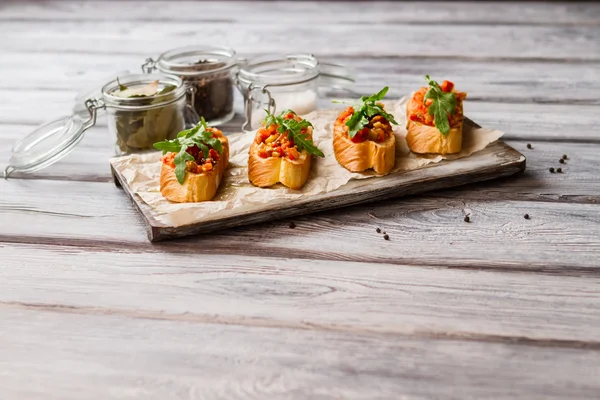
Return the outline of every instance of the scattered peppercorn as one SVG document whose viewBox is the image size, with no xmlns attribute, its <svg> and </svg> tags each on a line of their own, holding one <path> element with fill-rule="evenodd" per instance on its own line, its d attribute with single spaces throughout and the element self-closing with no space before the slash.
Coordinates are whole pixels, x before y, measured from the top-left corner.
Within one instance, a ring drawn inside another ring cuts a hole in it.
<svg viewBox="0 0 600 400">
<path fill-rule="evenodd" d="M 381 229 L 379 228 L 377 228 L 376 231 L 377 233 L 381 233 Z"/>
<path fill-rule="evenodd" d="M 560 168 L 557 168 L 557 172 L 560 173 L 562 173 L 562 168 L 558 167 Z"/>
<path fill-rule="evenodd" d="M 562 157 L 564 160 L 568 159 L 568 157 L 565 153 Z"/>
<path fill-rule="evenodd" d="M 532 145 L 529 143 L 528 142 L 527 147 L 528 149 L 532 149 Z"/>
<path fill-rule="evenodd" d="M 566 161 L 562 158 L 558 160 L 560 161 L 559 162 L 562 164 L 566 163 L 564 162 Z"/>
<path fill-rule="evenodd" d="M 289 226 L 290 229 L 294 229 L 296 226 L 297 225 L 293 222 L 291 222 L 290 221 Z"/>
<path fill-rule="evenodd" d="M 554 173 L 555 171 L 553 167 L 550 167 L 549 170 L 551 173 Z"/>
<path fill-rule="evenodd" d="M 470 222 L 470 218 L 468 215 L 464 217 L 464 221 L 466 222 Z"/>
<path fill-rule="evenodd" d="M 386 234 L 383 236 L 385 240 L 389 240 L 389 235 Z"/>
<path fill-rule="evenodd" d="M 526 219 L 530 219 L 530 218 L 529 214 L 525 214 L 524 217 Z"/>
<path fill-rule="evenodd" d="M 384 230 L 383 232 L 384 236 L 386 233 Z"/>
</svg>

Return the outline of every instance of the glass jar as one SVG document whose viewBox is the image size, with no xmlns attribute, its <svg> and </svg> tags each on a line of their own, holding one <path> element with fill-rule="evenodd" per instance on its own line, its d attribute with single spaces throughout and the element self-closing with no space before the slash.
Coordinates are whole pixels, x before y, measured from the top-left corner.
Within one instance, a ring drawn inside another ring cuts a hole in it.
<svg viewBox="0 0 600 400">
<path fill-rule="evenodd" d="M 153 144 L 162 140 L 175 138 L 185 127 L 197 124 L 199 119 L 193 108 L 194 97 L 188 104 L 186 94 L 189 90 L 177 76 L 137 74 L 122 76 L 103 85 L 99 97 L 93 97 L 85 100 L 86 117 L 77 108 L 73 115 L 60 118 L 40 126 L 16 144 L 4 174 L 7 178 L 13 171 L 31 172 L 47 167 L 70 153 L 79 142 L 87 129 L 95 125 L 98 111 L 106 109 L 109 131 L 116 136 L 116 151 L 117 155 L 153 149 Z M 132 97 L 120 97 L 116 94 L 125 86 L 129 89 L 139 89 L 150 83 L 155 84 L 152 93 L 142 96 L 138 94 Z"/>
<path fill-rule="evenodd" d="M 106 108 L 109 131 L 116 136 L 116 154 L 124 154 L 152 149 L 155 142 L 175 138 L 179 132 L 183 130 L 186 124 L 186 88 L 180 79 L 174 76 L 140 74 L 127 76 L 107 83 L 102 89 L 102 98 Z M 122 85 L 135 90 L 158 80 L 158 87 L 156 94 L 142 97 L 132 97 L 124 98 L 117 95 Z M 191 121 L 187 118 L 190 124 L 197 123 L 198 119 Z"/>
<path fill-rule="evenodd" d="M 302 54 L 294 55 L 267 55 L 255 58 L 241 67 L 237 75 L 236 83 L 245 100 L 245 112 L 246 120 L 242 128 L 245 131 L 252 131 L 260 127 L 260 123 L 265 118 L 267 109 L 272 114 L 286 109 L 291 109 L 301 115 L 314 111 L 317 107 L 318 91 L 319 87 L 336 87 L 345 89 L 353 85 L 354 80 L 349 71 L 340 65 L 319 63 L 315 56 Z"/>
<path fill-rule="evenodd" d="M 156 62 L 150 57 L 142 67 L 143 72 L 149 73 L 156 69 L 165 74 L 177 76 L 194 91 L 194 107 L 197 114 L 205 119 L 210 126 L 217 126 L 231 120 L 234 115 L 234 104 L 233 81 L 238 68 L 236 52 L 229 48 L 212 46 L 202 47 L 192 46 L 173 49 L 160 55 Z"/>
</svg>

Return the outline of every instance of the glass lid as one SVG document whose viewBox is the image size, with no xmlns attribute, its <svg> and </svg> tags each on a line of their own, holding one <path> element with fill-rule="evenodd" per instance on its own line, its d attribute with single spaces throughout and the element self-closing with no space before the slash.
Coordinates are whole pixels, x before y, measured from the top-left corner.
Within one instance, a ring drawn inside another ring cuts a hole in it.
<svg viewBox="0 0 600 400">
<path fill-rule="evenodd" d="M 154 65 L 150 58 L 147 63 L 153 64 L 151 68 L 157 68 L 160 72 L 167 73 L 176 73 L 181 76 L 194 76 L 206 73 L 212 73 L 226 70 L 237 65 L 237 59 L 236 52 L 232 49 L 226 47 L 212 46 L 188 46 L 174 49 L 161 54 Z M 145 64 L 143 69 L 149 67 Z"/>
<path fill-rule="evenodd" d="M 254 86 L 273 85 L 281 85 L 299 83 L 311 80 L 315 78 L 319 75 L 318 61 L 311 55 L 295 54 L 297 55 L 266 55 L 251 59 L 247 64 L 241 67 L 238 76 L 239 80 L 246 85 L 253 83 Z"/>
<path fill-rule="evenodd" d="M 66 116 L 42 125 L 25 137 L 14 146 L 12 155 L 4 172 L 5 179 L 14 171 L 29 172 L 35 171 L 46 167 L 54 163 L 72 151 L 81 139 L 86 128 L 84 121 L 77 116 Z"/>
</svg>

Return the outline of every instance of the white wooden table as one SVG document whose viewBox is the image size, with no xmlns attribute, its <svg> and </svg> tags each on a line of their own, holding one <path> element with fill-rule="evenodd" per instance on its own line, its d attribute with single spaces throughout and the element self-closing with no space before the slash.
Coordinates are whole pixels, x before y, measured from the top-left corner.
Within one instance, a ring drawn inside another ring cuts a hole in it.
<svg viewBox="0 0 600 400">
<path fill-rule="evenodd" d="M 114 150 L 103 118 L 71 155 L 49 168 L 19 179 L 0 180 L 0 399 L 196 399 L 557 398 L 596 398 L 600 397 L 600 5 L 592 3 L 328 3 L 88 1 L 10 2 L 0 3 L 0 160 L 7 161 L 12 143 L 40 123 L 70 112 L 77 91 L 124 68 L 136 72 L 144 58 L 186 44 L 227 44 L 246 56 L 266 52 L 311 52 L 324 60 L 342 62 L 356 71 L 358 93 L 371 93 L 388 83 L 391 97 L 399 97 L 423 83 L 423 74 L 451 80 L 470 94 L 465 113 L 480 124 L 505 130 L 507 142 L 527 156 L 527 172 L 513 178 L 294 219 L 297 229 L 288 229 L 289 220 L 236 229 L 217 234 L 150 245 L 139 216 L 111 179 L 107 161 Z M 240 128 L 239 116 L 224 128 L 230 132 Z M 375 232 L 377 226 L 388 231 L 390 242 Z M 550 174 L 549 168 L 561 166 L 566 172 Z M 557 163 L 563 153 L 570 157 L 564 166 Z M 470 211 L 472 223 L 462 222 Z"/>
</svg>

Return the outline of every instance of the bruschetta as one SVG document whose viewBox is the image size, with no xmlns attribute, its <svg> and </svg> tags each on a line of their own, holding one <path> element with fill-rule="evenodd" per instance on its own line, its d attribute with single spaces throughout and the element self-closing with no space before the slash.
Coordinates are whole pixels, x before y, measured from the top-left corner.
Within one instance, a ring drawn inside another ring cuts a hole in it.
<svg viewBox="0 0 600 400">
<path fill-rule="evenodd" d="M 440 85 L 426 76 L 429 86 L 421 88 L 413 94 L 406 107 L 407 123 L 407 134 L 406 138 L 409 148 L 415 153 L 424 154 L 429 153 L 446 155 L 460 152 L 462 148 L 462 137 L 464 116 L 463 111 L 463 101 L 466 97 L 467 93 L 455 91 L 453 83 L 446 80 Z"/>
<path fill-rule="evenodd" d="M 253 185 L 260 187 L 269 187 L 279 183 L 296 190 L 302 188 L 309 176 L 311 164 L 311 157 L 314 155 L 324 157 L 323 153 L 312 143 L 313 126 L 309 122 L 301 118 L 294 112 L 290 110 L 285 110 L 277 116 L 268 113 L 263 123 L 263 127 L 258 130 L 249 151 L 248 168 L 248 178 Z"/>
<path fill-rule="evenodd" d="M 378 102 L 384 97 L 388 90 L 386 86 L 382 91 L 370 97 L 362 96 L 360 104 L 346 109 L 339 115 L 334 123 L 333 138 L 333 145 L 335 157 L 340 164 L 351 172 L 361 172 L 372 168 L 377 174 L 385 175 L 395 166 L 395 137 L 391 124 L 397 124 L 393 116 L 385 111 L 383 104 Z"/>
<path fill-rule="evenodd" d="M 168 200 L 179 203 L 208 201 L 214 197 L 220 185 L 229 160 L 229 145 L 228 140 L 219 129 L 207 127 L 203 119 L 197 127 L 179 133 L 178 138 L 171 140 L 156 143 L 154 147 L 163 151 L 163 157 L 161 158 L 160 187 L 161 194 Z"/>
</svg>

